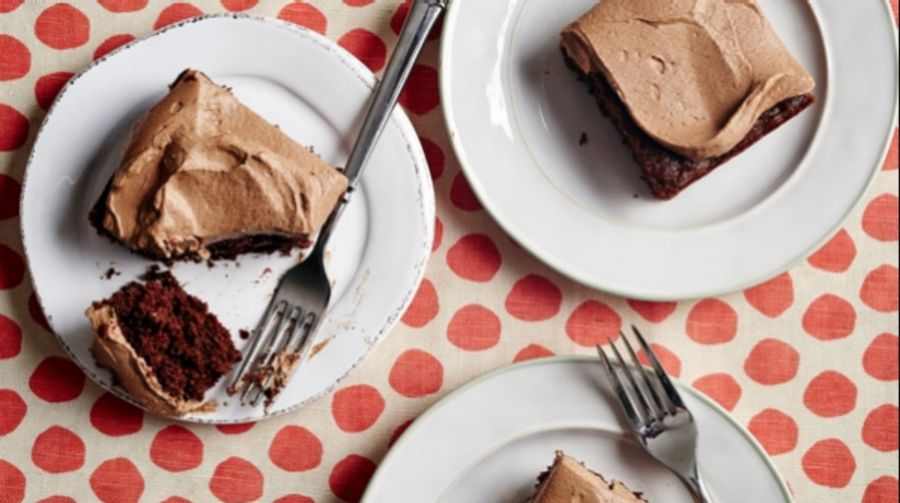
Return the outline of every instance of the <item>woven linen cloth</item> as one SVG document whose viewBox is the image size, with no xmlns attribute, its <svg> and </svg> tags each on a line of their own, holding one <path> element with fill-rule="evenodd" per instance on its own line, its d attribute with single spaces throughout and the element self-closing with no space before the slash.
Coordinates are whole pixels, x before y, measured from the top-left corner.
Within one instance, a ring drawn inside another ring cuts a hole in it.
<svg viewBox="0 0 900 503">
<path fill-rule="evenodd" d="M 798 502 L 888 503 L 898 501 L 898 157 L 896 130 L 888 158 L 870 190 L 836 235 L 815 254 L 778 277 L 746 291 L 688 302 L 655 303 L 630 300 L 589 289 L 557 274 L 514 243 L 484 210 L 458 167 L 443 120 L 438 89 L 439 37 L 429 41 L 401 100 L 427 155 L 437 201 L 436 238 L 426 277 L 411 306 L 383 344 L 332 393 L 301 410 L 253 424 L 221 426 L 194 425 L 152 416 L 114 397 L 85 376 L 67 356 L 44 320 L 27 270 L 20 230 L 19 201 L 28 157 L 40 124 L 58 91 L 71 76 L 111 50 L 162 27 L 202 13 L 241 12 L 280 18 L 315 30 L 343 46 L 380 75 L 410 4 L 399 0 L 194 0 L 179 2 L 164 0 L 0 0 L 0 503 L 50 502 L 239 502 L 320 503 L 357 502 L 391 444 L 411 422 L 442 397 L 477 376 L 515 362 L 554 355 L 585 355 L 632 323 L 640 326 L 672 374 L 715 399 L 758 438 L 790 485 Z"/>
</svg>

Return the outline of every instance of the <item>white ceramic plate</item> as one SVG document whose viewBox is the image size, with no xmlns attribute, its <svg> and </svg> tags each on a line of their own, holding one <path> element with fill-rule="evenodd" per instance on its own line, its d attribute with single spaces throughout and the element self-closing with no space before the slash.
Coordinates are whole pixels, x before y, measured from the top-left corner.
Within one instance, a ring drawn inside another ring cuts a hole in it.
<svg viewBox="0 0 900 503">
<path fill-rule="evenodd" d="M 564 64 L 558 48 L 558 32 L 593 6 L 597 0 L 512 0 L 500 2 L 452 1 L 445 24 L 442 51 L 441 91 L 447 124 L 465 175 L 485 207 L 513 238 L 556 270 L 586 285 L 628 297 L 655 300 L 676 300 L 718 295 L 752 286 L 776 275 L 808 256 L 833 235 L 861 198 L 884 159 L 896 119 L 897 85 L 897 46 L 893 15 L 885 1 L 793 0 L 758 0 L 789 49 L 817 80 L 817 104 L 668 203 L 653 200 L 618 133 L 600 113 L 593 98 Z M 589 143 L 579 145 L 583 132 Z"/>
<path fill-rule="evenodd" d="M 533 494 L 537 475 L 547 468 L 557 450 L 563 450 L 605 476 L 625 481 L 632 490 L 644 492 L 649 502 L 692 503 L 691 497 L 672 474 L 646 455 L 632 438 L 598 358 L 563 357 L 538 360 L 502 368 L 478 379 L 447 396 L 416 420 L 388 453 L 373 478 L 363 498 L 363 503 L 429 502 L 448 503 L 520 503 Z M 677 383 L 702 432 L 698 448 L 701 473 L 709 487 L 713 501 L 736 503 L 791 503 L 788 488 L 759 444 L 720 407 L 682 384 Z"/>
<path fill-rule="evenodd" d="M 168 86 L 184 68 L 192 67 L 204 71 L 217 83 L 230 86 L 239 99 L 304 145 L 310 145 L 328 162 L 341 167 L 349 155 L 376 79 L 364 65 L 334 43 L 317 34 L 288 23 L 240 15 L 226 15 L 185 22 L 128 45 L 81 72 L 64 88 L 41 127 L 26 173 L 21 212 L 25 249 L 38 297 L 50 323 L 72 357 L 97 382 L 126 399 L 131 398 L 112 384 L 109 372 L 98 368 L 88 351 L 92 333 L 84 312 L 91 302 L 107 297 L 122 285 L 142 275 L 150 263 L 99 236 L 88 224 L 86 216 L 113 172 L 132 124 L 166 93 Z M 401 110 L 396 110 L 329 245 L 328 272 L 335 286 L 331 305 L 319 333 L 323 347 L 298 373 L 268 413 L 273 416 L 296 408 L 331 390 L 390 330 L 411 301 L 422 278 L 431 249 L 435 214 L 433 190 L 425 158 L 415 131 Z M 248 256 L 210 268 L 204 264 L 176 264 L 172 270 L 188 292 L 205 300 L 235 337 L 239 349 L 246 343 L 235 334 L 255 327 L 283 272 L 298 260 L 294 256 Z M 240 422 L 265 418 L 262 408 L 243 407 L 224 393 L 225 379 L 206 396 L 227 403 L 214 414 L 184 418 L 205 422 Z M 111 268 L 120 273 L 107 280 L 104 273 Z"/>
</svg>

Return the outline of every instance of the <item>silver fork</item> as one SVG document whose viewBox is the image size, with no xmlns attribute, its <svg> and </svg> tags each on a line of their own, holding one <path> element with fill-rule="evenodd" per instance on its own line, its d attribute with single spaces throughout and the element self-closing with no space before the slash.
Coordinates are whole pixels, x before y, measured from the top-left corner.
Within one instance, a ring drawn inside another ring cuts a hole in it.
<svg viewBox="0 0 900 503">
<path fill-rule="evenodd" d="M 631 327 L 638 341 L 651 363 L 652 370 L 642 366 L 632 345 L 624 333 L 620 332 L 630 358 L 633 368 L 627 364 L 613 341 L 608 341 L 617 361 L 614 365 L 601 346 L 597 346 L 597 350 L 612 383 L 619 402 L 639 442 L 647 453 L 667 467 L 681 479 L 698 503 L 709 503 L 710 499 L 699 472 L 696 457 L 698 429 L 693 417 L 653 351 L 636 327 Z M 618 374 L 624 374 L 625 382 L 620 378 Z M 640 380 L 635 378 L 635 372 L 640 376 Z"/>
<path fill-rule="evenodd" d="M 253 333 L 251 344 L 228 389 L 229 394 L 240 394 L 241 401 L 256 406 L 265 395 L 267 405 L 273 402 L 278 392 L 288 381 L 298 365 L 308 357 L 313 346 L 316 330 L 327 308 L 331 294 L 331 283 L 326 273 L 324 263 L 326 246 L 336 224 L 349 200 L 361 173 L 399 98 L 401 91 L 428 36 L 449 0 L 414 0 L 395 50 L 375 91 L 363 125 L 344 170 L 349 182 L 347 193 L 320 230 L 315 246 L 306 260 L 290 269 L 282 278 L 263 317 Z"/>
</svg>

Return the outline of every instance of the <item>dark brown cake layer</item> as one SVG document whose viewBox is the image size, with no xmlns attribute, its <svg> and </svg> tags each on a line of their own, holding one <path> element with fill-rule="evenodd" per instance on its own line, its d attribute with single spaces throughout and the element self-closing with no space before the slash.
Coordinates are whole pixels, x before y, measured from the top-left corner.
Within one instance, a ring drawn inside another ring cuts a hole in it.
<svg viewBox="0 0 900 503">
<path fill-rule="evenodd" d="M 242 358 L 234 346 L 229 333 L 209 310 L 207 304 L 185 292 L 171 273 L 152 271 L 142 278 L 146 283 L 132 282 L 126 285 L 107 300 L 94 305 L 109 305 L 115 312 L 125 338 L 135 351 L 152 369 L 165 392 L 177 399 L 202 401 L 207 391 Z"/>
<path fill-rule="evenodd" d="M 207 247 L 210 253 L 209 260 L 234 260 L 240 255 L 253 253 L 266 254 L 272 254 L 276 253 L 289 254 L 294 248 L 304 248 L 312 245 L 309 240 L 285 237 L 280 235 L 253 235 L 217 242 Z M 106 214 L 106 202 L 109 189 L 112 181 L 110 180 L 102 194 L 89 212 L 88 220 L 98 233 L 116 243 L 123 244 L 104 228 L 103 224 Z M 201 262 L 205 259 L 196 253 L 188 253 L 176 257 L 168 258 L 160 254 L 153 254 L 144 250 L 140 251 L 131 250 L 151 260 L 158 260 L 170 264 L 176 261 L 189 262 Z"/>
<path fill-rule="evenodd" d="M 761 115 L 745 138 L 729 151 L 722 155 L 697 161 L 683 156 L 666 148 L 648 135 L 636 124 L 616 93 L 601 73 L 585 74 L 562 50 L 567 63 L 590 87 L 590 92 L 594 95 L 603 114 L 611 119 L 643 171 L 643 177 L 650 187 L 656 199 L 670 200 L 692 184 L 705 176 L 718 167 L 744 151 L 774 130 L 813 104 L 816 98 L 811 94 L 801 95 L 782 101 Z"/>
</svg>

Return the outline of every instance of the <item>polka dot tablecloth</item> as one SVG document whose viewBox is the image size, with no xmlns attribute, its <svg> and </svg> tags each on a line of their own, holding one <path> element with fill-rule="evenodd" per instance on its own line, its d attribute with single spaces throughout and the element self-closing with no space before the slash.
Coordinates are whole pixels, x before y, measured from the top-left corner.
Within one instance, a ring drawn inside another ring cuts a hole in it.
<svg viewBox="0 0 900 503">
<path fill-rule="evenodd" d="M 401 100 L 421 138 L 435 184 L 438 212 L 436 241 L 426 277 L 410 308 L 383 345 L 332 394 L 298 412 L 258 423 L 215 427 L 186 424 L 150 416 L 110 395 L 88 379 L 66 356 L 41 315 L 24 261 L 18 206 L 27 158 L 43 116 L 61 87 L 73 74 L 111 50 L 163 26 L 203 13 L 244 12 L 276 17 L 311 28 L 340 43 L 377 73 L 382 71 L 408 8 L 409 0 L 192 0 L 184 2 L 165 0 L 0 0 L 0 503 L 133 502 L 237 502 L 320 503 L 357 502 L 392 442 L 429 406 L 470 379 L 513 362 L 562 354 L 585 354 L 629 324 L 641 326 L 671 373 L 710 396 L 728 410 L 758 438 L 789 482 L 798 502 L 886 503 L 898 501 L 898 155 L 896 130 L 888 159 L 861 204 L 831 241 L 800 265 L 756 288 L 721 297 L 678 303 L 651 303 L 619 298 L 578 285 L 558 275 L 514 244 L 484 211 L 460 171 L 444 125 L 438 96 L 438 37 L 429 42 Z"/>
</svg>

